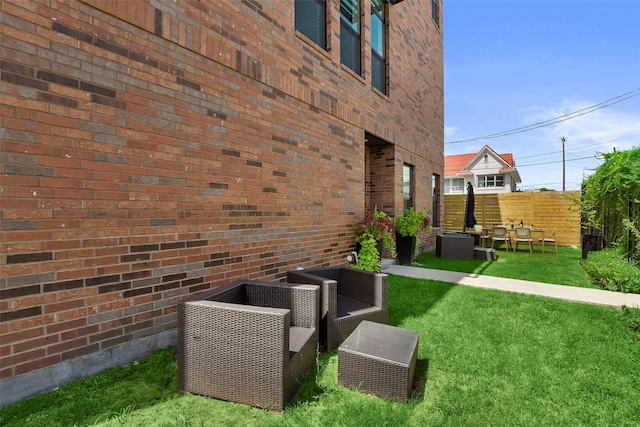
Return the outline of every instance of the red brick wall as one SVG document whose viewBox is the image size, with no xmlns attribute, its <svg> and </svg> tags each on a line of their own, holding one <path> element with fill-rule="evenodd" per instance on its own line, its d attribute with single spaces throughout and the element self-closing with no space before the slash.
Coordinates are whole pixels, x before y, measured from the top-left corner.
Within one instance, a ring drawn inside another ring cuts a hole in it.
<svg viewBox="0 0 640 427">
<path fill-rule="evenodd" d="M 282 279 L 289 268 L 342 264 L 354 245 L 352 226 L 365 211 L 365 131 L 389 143 L 382 172 L 385 191 L 384 205 L 397 214 L 402 210 L 401 179 L 403 161 L 416 165 L 417 208 L 431 212 L 431 174 L 443 172 L 443 74 L 441 29 L 432 21 L 430 2 L 405 1 L 389 8 L 389 96 L 372 91 L 368 70 L 370 48 L 365 44 L 362 78 L 340 66 L 338 1 L 329 1 L 329 51 L 320 50 L 294 30 L 294 0 L 196 0 L 154 2 L 105 0 L 71 1 L 4 0 L 0 5 L 3 16 L 0 71 L 1 171 L 0 381 L 176 328 L 176 303 L 187 295 L 239 278 Z M 368 40 L 369 16 L 364 13 L 363 40 Z"/>
</svg>

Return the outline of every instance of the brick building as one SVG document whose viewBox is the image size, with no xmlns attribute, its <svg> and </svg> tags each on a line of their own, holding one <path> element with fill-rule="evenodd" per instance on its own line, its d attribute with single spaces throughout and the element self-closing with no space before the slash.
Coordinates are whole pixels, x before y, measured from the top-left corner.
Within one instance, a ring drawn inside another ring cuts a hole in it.
<svg viewBox="0 0 640 427">
<path fill-rule="evenodd" d="M 147 354 L 150 349 L 175 343 L 177 302 L 188 295 L 240 278 L 283 280 L 288 269 L 342 264 L 354 245 L 353 224 L 374 206 L 395 216 L 409 203 L 440 221 L 442 208 L 438 202 L 443 171 L 443 49 L 441 1 L 333 0 L 147 0 L 5 0 L 0 3 L 2 18 L 0 98 L 1 147 L 0 406 Z M 432 234 L 422 236 L 423 247 L 434 246 Z"/>
</svg>

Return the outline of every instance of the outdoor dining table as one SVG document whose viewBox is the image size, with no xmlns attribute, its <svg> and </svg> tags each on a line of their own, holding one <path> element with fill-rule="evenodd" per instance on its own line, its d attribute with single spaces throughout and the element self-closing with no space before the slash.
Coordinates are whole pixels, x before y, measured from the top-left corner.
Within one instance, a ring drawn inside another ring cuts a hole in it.
<svg viewBox="0 0 640 427">
<path fill-rule="evenodd" d="M 485 227 L 483 226 L 480 234 L 481 238 L 482 246 L 484 246 L 484 241 L 491 241 L 492 236 L 494 227 L 502 227 L 506 228 L 508 233 L 509 233 L 510 239 L 515 238 L 515 233 L 516 228 L 512 228 L 511 226 L 507 225 L 497 225 L 490 227 Z M 540 239 L 542 252 L 544 253 L 545 233 L 545 228 L 536 228 L 528 226 L 531 230 L 532 234 L 532 238 L 535 243 L 534 232 Z"/>
<path fill-rule="evenodd" d="M 487 242 L 490 243 L 492 239 L 494 227 L 504 227 L 510 232 L 511 228 L 508 226 L 494 225 L 494 226 L 486 227 L 482 226 L 480 233 L 481 244 L 484 248 L 485 243 L 483 242 Z"/>
<path fill-rule="evenodd" d="M 541 250 L 543 254 L 544 252 L 544 245 L 545 241 L 544 236 L 545 238 L 545 232 L 544 228 L 535 228 L 531 226 L 522 226 L 529 228 L 531 231 L 531 237 L 535 245 L 536 237 L 535 239 L 534 234 L 540 237 L 541 245 Z M 508 230 L 510 234 L 510 236 L 513 235 L 514 240 L 516 237 L 516 228 L 509 228 L 508 226 Z"/>
<path fill-rule="evenodd" d="M 491 235 L 493 231 L 493 227 L 489 228 L 482 226 L 481 229 L 476 229 L 476 233 L 480 234 L 480 238 L 481 246 L 484 247 L 486 241 L 490 241 L 491 239 Z"/>
</svg>

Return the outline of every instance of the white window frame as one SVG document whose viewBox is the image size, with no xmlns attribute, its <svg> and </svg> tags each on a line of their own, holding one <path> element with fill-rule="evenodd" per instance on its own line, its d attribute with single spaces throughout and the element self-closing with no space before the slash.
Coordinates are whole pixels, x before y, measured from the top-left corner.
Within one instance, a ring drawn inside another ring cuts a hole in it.
<svg viewBox="0 0 640 427">
<path fill-rule="evenodd" d="M 445 194 L 464 194 L 465 182 L 464 178 L 449 178 L 445 180 Z M 459 181 L 459 187 L 455 183 Z"/>
<path fill-rule="evenodd" d="M 478 188 L 505 188 L 505 174 L 490 174 L 488 175 L 480 175 L 476 176 L 476 182 Z"/>
</svg>

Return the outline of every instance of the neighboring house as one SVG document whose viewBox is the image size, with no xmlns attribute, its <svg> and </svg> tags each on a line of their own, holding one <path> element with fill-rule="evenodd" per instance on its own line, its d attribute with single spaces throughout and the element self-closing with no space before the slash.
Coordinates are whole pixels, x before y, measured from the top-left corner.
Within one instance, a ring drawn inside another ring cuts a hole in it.
<svg viewBox="0 0 640 427">
<path fill-rule="evenodd" d="M 511 153 L 499 154 L 486 144 L 478 153 L 474 153 L 445 156 L 444 160 L 445 164 L 445 175 L 444 182 L 445 190 L 444 194 L 465 194 L 468 181 L 473 184 L 475 192 L 484 193 L 508 193 L 516 191 L 516 184 L 522 182 Z"/>
<path fill-rule="evenodd" d="M 117 364 L 127 363 L 158 347 L 177 343 L 177 303 L 186 297 L 241 278 L 282 281 L 288 269 L 343 265 L 355 245 L 354 223 L 375 207 L 395 216 L 411 205 L 439 222 L 444 212 L 439 200 L 444 169 L 443 46 L 441 1 L 327 0 L 89 0 L 2 0 L 1 34 L 0 195 L 0 406 Z M 421 237 L 421 249 L 436 245 L 434 231 Z"/>
</svg>

